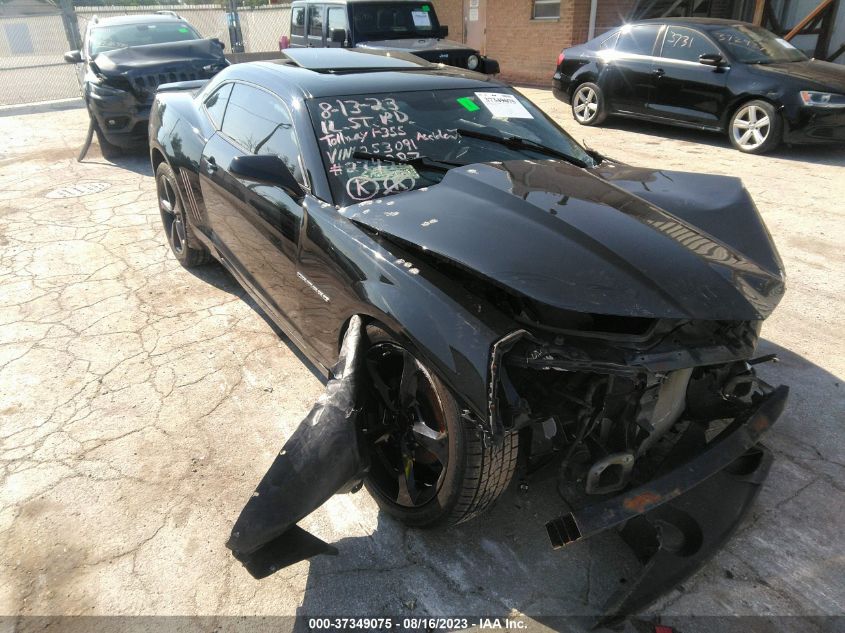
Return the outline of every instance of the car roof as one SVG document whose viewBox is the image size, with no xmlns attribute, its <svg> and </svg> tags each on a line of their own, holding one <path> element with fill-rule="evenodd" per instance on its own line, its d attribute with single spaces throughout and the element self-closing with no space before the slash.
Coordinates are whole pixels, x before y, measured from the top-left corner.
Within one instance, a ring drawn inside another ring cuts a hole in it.
<svg viewBox="0 0 845 633">
<path fill-rule="evenodd" d="M 691 17 L 669 17 L 665 18 L 656 18 L 633 21 L 629 25 L 646 24 L 665 24 L 670 25 L 698 27 L 705 29 L 738 25 L 753 26 L 749 23 L 738 20 L 721 19 L 717 18 Z"/>
<path fill-rule="evenodd" d="M 279 60 L 254 62 L 234 65 L 225 71 L 226 79 L 239 79 L 258 84 L 280 94 L 294 87 L 304 98 L 451 88 L 480 89 L 505 86 L 504 84 L 481 74 L 441 64 L 433 64 L 413 55 L 391 51 L 370 51 L 336 48 L 286 49 Z"/>
<path fill-rule="evenodd" d="M 182 17 L 172 14 L 164 14 L 151 13 L 147 14 L 140 14 L 124 15 L 108 17 L 98 17 L 96 21 L 91 25 L 96 27 L 103 26 L 113 26 L 137 24 L 147 24 L 169 22 L 177 22 L 188 23 Z"/>
</svg>

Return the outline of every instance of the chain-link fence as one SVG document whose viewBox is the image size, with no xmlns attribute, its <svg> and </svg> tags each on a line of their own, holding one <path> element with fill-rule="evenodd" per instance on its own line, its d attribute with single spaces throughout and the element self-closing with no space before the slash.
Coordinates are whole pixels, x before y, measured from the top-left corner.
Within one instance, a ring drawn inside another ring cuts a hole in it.
<svg viewBox="0 0 845 633">
<path fill-rule="evenodd" d="M 72 97 L 79 94 L 77 75 L 73 66 L 64 62 L 63 54 L 69 47 L 62 14 L 56 6 L 46 4 L 38 14 L 17 14 L 10 11 L 0 11 L 0 105 L 34 102 Z"/>
<path fill-rule="evenodd" d="M 77 97 L 80 93 L 76 66 L 63 62 L 63 53 L 78 46 L 72 42 L 61 11 L 58 7 L 42 0 L 30 0 L 23 9 L 16 9 L 11 2 L 0 6 L 0 106 Z M 78 22 L 79 33 L 84 34 L 90 20 L 96 15 L 101 17 L 168 10 L 176 12 L 195 27 L 203 37 L 216 37 L 225 43 L 227 52 L 233 50 L 229 35 L 227 12 L 218 5 L 161 5 L 134 7 L 120 6 L 76 7 L 75 14 L 67 17 Z M 289 34 L 290 5 L 273 5 L 264 7 L 238 9 L 245 53 L 278 52 L 279 37 Z"/>
</svg>

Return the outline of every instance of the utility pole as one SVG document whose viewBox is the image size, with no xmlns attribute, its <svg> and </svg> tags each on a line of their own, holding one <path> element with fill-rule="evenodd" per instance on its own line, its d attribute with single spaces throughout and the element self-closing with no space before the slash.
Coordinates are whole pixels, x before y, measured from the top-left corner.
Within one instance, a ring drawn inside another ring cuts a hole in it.
<svg viewBox="0 0 845 633">
<path fill-rule="evenodd" d="M 77 18 L 73 4 L 73 0 L 57 0 L 59 9 L 61 10 L 62 19 L 68 43 L 71 50 L 78 50 L 82 48 L 82 38 L 80 34 Z"/>
<path fill-rule="evenodd" d="M 227 19 L 231 51 L 234 53 L 241 53 L 245 52 L 239 16 L 237 8 L 237 0 L 227 0 Z"/>
</svg>

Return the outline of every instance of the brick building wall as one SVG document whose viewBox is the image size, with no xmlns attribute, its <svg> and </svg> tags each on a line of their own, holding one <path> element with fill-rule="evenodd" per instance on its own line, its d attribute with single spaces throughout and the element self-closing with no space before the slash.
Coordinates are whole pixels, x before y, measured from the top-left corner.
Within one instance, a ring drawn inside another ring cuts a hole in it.
<svg viewBox="0 0 845 633">
<path fill-rule="evenodd" d="M 532 20 L 533 0 L 487 0 L 486 54 L 500 62 L 502 80 L 513 82 L 546 85 L 550 83 L 558 55 L 562 49 L 586 41 L 589 27 L 590 0 L 561 0 L 560 17 L 556 19 Z M 597 34 L 622 23 L 636 0 L 598 0 L 596 27 Z M 461 41 L 463 34 L 463 0 L 433 0 L 441 23 L 449 26 L 451 39 Z"/>
</svg>

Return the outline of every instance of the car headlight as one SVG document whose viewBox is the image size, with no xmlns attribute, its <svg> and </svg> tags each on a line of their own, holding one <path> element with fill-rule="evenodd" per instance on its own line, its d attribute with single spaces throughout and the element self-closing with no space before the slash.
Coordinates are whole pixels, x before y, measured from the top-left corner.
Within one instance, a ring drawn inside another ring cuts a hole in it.
<svg viewBox="0 0 845 633">
<path fill-rule="evenodd" d="M 105 85 L 101 83 L 92 83 L 90 84 L 92 93 L 98 96 L 108 97 L 115 96 L 121 96 L 126 94 L 125 91 Z"/>
<path fill-rule="evenodd" d="M 475 70 L 478 66 L 480 61 L 478 55 L 470 55 L 467 60 L 467 68 L 470 70 Z"/>
<path fill-rule="evenodd" d="M 807 106 L 822 107 L 845 107 L 845 95 L 814 91 L 800 91 L 799 95 L 803 104 Z"/>
</svg>

